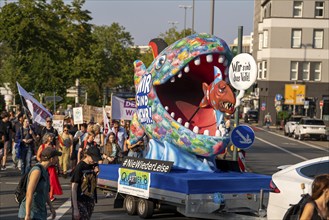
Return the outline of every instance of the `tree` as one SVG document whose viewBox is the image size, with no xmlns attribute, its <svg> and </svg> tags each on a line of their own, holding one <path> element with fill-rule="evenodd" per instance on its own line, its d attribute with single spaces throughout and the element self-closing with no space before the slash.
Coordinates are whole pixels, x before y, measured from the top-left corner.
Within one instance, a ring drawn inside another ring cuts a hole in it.
<svg viewBox="0 0 329 220">
<path fill-rule="evenodd" d="M 10 54 L 6 55 L 1 67 L 1 78 L 10 84 L 12 91 L 16 91 L 16 80 L 29 91 L 39 92 L 49 92 L 56 91 L 60 94 L 64 94 L 67 87 L 73 84 L 76 77 L 89 77 L 90 61 L 91 52 L 90 45 L 92 43 L 91 32 L 92 25 L 87 23 L 91 18 L 88 11 L 82 10 L 84 1 L 80 0 L 73 0 L 71 5 L 65 5 L 62 0 L 54 0 L 49 3 L 45 0 L 18 0 L 20 1 L 5 4 L 0 11 L 0 40 L 1 44 L 9 48 Z"/>
<path fill-rule="evenodd" d="M 184 30 L 183 30 L 180 32 L 178 32 L 176 27 L 171 27 L 164 33 L 162 33 L 158 36 L 163 39 L 164 39 L 167 44 L 170 45 L 177 41 L 178 40 L 184 38 Z M 187 28 L 185 32 L 186 36 L 187 36 L 191 35 L 192 31 L 190 28 L 188 30 Z"/>
<path fill-rule="evenodd" d="M 130 34 L 131 33 L 125 31 L 125 28 L 117 23 L 114 23 L 110 26 L 95 26 L 93 33 L 94 44 L 92 46 L 92 69 L 91 80 L 97 85 L 93 91 L 98 93 L 99 98 L 103 93 L 102 88 L 108 87 L 113 88 L 119 86 L 127 88 L 131 87 L 133 84 L 133 61 L 136 60 L 139 54 L 139 49 L 133 47 L 133 39 Z"/>
</svg>

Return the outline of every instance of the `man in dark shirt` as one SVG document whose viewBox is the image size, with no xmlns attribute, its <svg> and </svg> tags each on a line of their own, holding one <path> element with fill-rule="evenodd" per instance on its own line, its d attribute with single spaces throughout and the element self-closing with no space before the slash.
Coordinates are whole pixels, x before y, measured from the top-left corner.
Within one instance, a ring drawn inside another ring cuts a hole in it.
<svg viewBox="0 0 329 220">
<path fill-rule="evenodd" d="M 52 125 L 52 119 L 49 117 L 47 117 L 46 120 L 46 127 L 42 128 L 41 133 L 40 131 L 41 144 L 45 142 L 44 141 L 43 138 L 46 133 L 52 133 L 54 136 L 52 144 L 55 146 L 58 146 L 58 132 Z"/>
<path fill-rule="evenodd" d="M 101 160 L 101 155 L 100 150 L 96 147 L 90 147 L 86 150 L 84 159 L 79 162 L 74 171 L 72 175 L 71 181 L 72 185 L 71 190 L 72 199 L 71 197 L 72 209 L 72 219 L 90 219 L 95 206 L 95 202 L 97 202 L 97 195 L 96 188 L 97 180 L 96 178 L 98 174 L 99 170 L 97 162 Z M 86 185 L 87 182 L 91 185 Z"/>
<path fill-rule="evenodd" d="M 3 157 L 1 162 L 2 168 L 1 166 L 1 170 L 6 170 L 6 165 L 7 155 L 11 146 L 12 129 L 12 125 L 10 121 L 9 120 L 9 114 L 5 111 L 1 113 L 0 130 L 0 131 L 4 136 L 4 150 Z"/>
</svg>

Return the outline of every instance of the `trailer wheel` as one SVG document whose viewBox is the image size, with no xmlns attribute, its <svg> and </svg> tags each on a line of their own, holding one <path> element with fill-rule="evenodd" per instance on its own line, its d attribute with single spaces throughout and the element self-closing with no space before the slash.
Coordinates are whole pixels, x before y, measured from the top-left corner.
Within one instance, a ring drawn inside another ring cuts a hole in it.
<svg viewBox="0 0 329 220">
<path fill-rule="evenodd" d="M 137 211 L 137 202 L 135 197 L 129 195 L 125 197 L 124 202 L 124 207 L 128 215 L 136 215 Z"/>
<path fill-rule="evenodd" d="M 148 218 L 152 217 L 152 216 L 154 212 L 154 205 L 153 201 L 148 200 L 144 199 L 140 199 L 138 202 L 137 212 L 140 217 L 145 219 Z"/>
</svg>

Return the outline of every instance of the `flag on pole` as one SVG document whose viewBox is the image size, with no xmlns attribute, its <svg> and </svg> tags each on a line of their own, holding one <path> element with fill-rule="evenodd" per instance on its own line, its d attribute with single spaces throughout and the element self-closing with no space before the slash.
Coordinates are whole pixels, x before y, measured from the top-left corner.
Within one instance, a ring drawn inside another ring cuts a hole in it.
<svg viewBox="0 0 329 220">
<path fill-rule="evenodd" d="M 107 134 L 110 128 L 109 120 L 107 116 L 107 114 L 104 107 L 103 108 L 103 121 L 104 125 L 103 123 L 104 129 L 104 135 L 108 135 Z"/>
<path fill-rule="evenodd" d="M 20 96 L 23 97 L 27 105 L 28 110 L 29 110 L 32 117 L 33 122 L 36 122 L 40 124 L 41 125 L 46 126 L 46 118 L 49 117 L 53 117 L 51 113 L 40 103 L 32 96 L 22 87 L 21 87 L 19 83 L 17 82 L 18 91 Z"/>
<path fill-rule="evenodd" d="M 112 119 L 121 120 L 121 119 L 126 120 L 132 120 L 132 117 L 133 115 L 136 111 L 136 105 L 135 101 L 128 100 L 120 98 L 116 96 L 112 95 L 111 102 L 111 107 L 112 113 L 111 115 Z"/>
</svg>

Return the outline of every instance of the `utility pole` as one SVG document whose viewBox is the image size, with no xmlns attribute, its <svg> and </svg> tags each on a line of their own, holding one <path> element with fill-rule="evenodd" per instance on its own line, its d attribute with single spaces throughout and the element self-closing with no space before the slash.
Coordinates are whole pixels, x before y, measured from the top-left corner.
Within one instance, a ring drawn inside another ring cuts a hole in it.
<svg viewBox="0 0 329 220">
<path fill-rule="evenodd" d="M 238 43 L 237 54 L 243 53 L 242 52 L 242 47 L 243 31 L 243 26 L 239 26 L 238 29 Z M 234 124 L 236 128 L 239 124 L 239 108 L 238 106 L 235 110 L 234 117 L 235 122 L 234 123 Z M 234 145 L 233 152 L 233 160 L 236 161 L 237 161 L 237 149 Z M 238 96 L 239 92 L 240 91 L 236 91 L 236 96 Z"/>
<path fill-rule="evenodd" d="M 192 7 L 192 33 L 193 35 L 195 31 L 194 30 L 194 23 L 195 9 L 195 0 L 193 0 Z"/>
<path fill-rule="evenodd" d="M 179 8 L 184 8 L 185 12 L 184 13 L 184 38 L 186 35 L 186 13 L 187 9 L 191 9 L 193 7 L 189 5 L 179 5 Z"/>
<path fill-rule="evenodd" d="M 212 0 L 211 5 L 211 12 L 210 27 L 210 34 L 213 35 L 214 33 L 214 14 L 215 4 L 215 0 Z"/>
</svg>

